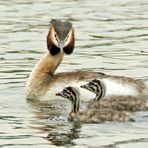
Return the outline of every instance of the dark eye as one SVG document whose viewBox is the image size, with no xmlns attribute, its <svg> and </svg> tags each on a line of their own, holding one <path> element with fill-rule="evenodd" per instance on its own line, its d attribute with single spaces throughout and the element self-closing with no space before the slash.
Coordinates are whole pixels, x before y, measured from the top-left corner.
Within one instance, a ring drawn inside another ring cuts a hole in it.
<svg viewBox="0 0 148 148">
<path fill-rule="evenodd" d="M 95 83 L 96 81 L 96 80 L 95 78 L 94 80 L 91 81 Z"/>
<path fill-rule="evenodd" d="M 66 93 L 66 90 L 63 90 L 63 93 Z"/>
<path fill-rule="evenodd" d="M 90 82 L 89 85 L 90 86 L 94 85 L 94 83 L 92 82 Z"/>
<path fill-rule="evenodd" d="M 56 39 L 57 41 L 58 39 L 58 37 L 56 33 L 54 35 Z"/>
</svg>

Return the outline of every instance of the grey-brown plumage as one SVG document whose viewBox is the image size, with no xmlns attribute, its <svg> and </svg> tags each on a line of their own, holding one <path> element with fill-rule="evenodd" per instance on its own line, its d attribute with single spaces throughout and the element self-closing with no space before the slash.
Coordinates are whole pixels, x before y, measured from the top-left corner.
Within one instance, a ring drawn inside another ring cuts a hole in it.
<svg viewBox="0 0 148 148">
<path fill-rule="evenodd" d="M 92 99 L 89 103 L 88 108 L 110 108 L 120 111 L 129 111 L 133 112 L 138 111 L 147 111 L 148 109 L 148 98 L 147 100 L 145 96 L 134 97 L 132 96 L 107 96 L 109 97 L 105 97 L 99 101 L 92 101 Z"/>
<path fill-rule="evenodd" d="M 76 88 L 72 87 L 66 87 L 60 92 L 55 95 L 60 96 L 67 99 L 71 101 L 71 110 L 69 118 L 72 121 L 78 121 L 88 123 L 99 123 L 107 121 L 119 121 L 117 122 L 126 121 L 130 121 L 131 119 L 132 112 L 125 111 L 121 111 L 113 109 L 114 108 L 107 106 L 109 107 L 101 107 L 101 105 L 98 109 L 98 106 L 89 107 L 86 111 L 82 112 L 79 112 L 80 100 L 80 94 L 78 90 Z M 99 101 L 95 101 L 98 102 L 99 104 Z"/>
<path fill-rule="evenodd" d="M 101 81 L 96 79 L 95 79 L 84 85 L 83 85 L 80 87 L 88 90 L 96 94 L 96 95 L 95 99 L 89 102 L 89 108 L 102 108 L 102 109 L 106 108 L 110 108 L 121 111 L 135 111 L 148 110 L 148 99 L 146 95 L 140 94 L 136 96 L 132 96 L 126 95 L 125 96 L 119 95 L 117 96 L 113 95 L 109 96 L 105 96 L 105 87 Z M 101 101 L 98 101 L 99 100 Z"/>
<path fill-rule="evenodd" d="M 64 55 L 66 54 L 70 54 L 73 52 L 75 43 L 74 28 L 73 28 L 71 23 L 67 21 L 56 20 L 52 20 L 50 24 L 49 31 L 47 37 L 47 45 L 48 51 L 41 58 L 37 63 L 33 69 L 28 79 L 26 86 L 26 98 L 31 100 L 36 99 L 42 99 L 46 98 L 50 99 L 49 95 L 57 84 L 62 84 L 62 88 L 73 82 L 78 83 L 83 81 L 88 82 L 93 79 L 106 79 L 110 81 L 110 80 L 118 83 L 121 84 L 129 85 L 130 87 L 134 87 L 137 93 L 142 94 L 147 93 L 148 89 L 146 88 L 145 84 L 138 80 L 133 79 L 128 77 L 120 76 L 115 76 L 109 75 L 99 72 L 81 71 L 63 72 L 55 74 L 55 72 L 58 67 L 63 59 Z"/>
</svg>

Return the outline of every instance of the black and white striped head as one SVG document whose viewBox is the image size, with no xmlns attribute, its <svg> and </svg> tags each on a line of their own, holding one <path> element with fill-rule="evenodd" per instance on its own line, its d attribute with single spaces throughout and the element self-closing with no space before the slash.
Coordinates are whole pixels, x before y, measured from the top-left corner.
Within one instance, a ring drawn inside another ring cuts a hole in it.
<svg viewBox="0 0 148 148">
<path fill-rule="evenodd" d="M 86 84 L 81 86 L 80 87 L 88 90 L 96 94 L 96 100 L 98 100 L 105 95 L 105 87 L 103 83 L 99 80 L 97 79 L 95 79 Z"/>
<path fill-rule="evenodd" d="M 65 87 L 61 92 L 57 93 L 56 92 L 56 96 L 60 96 L 67 99 L 71 101 L 78 97 L 79 93 L 78 92 L 74 87 L 68 86 L 69 87 Z"/>
<path fill-rule="evenodd" d="M 70 86 L 66 87 L 60 92 L 55 94 L 57 95 L 55 96 L 60 96 L 71 101 L 72 105 L 72 111 L 70 111 L 75 113 L 79 111 L 79 105 L 80 99 L 80 95 L 79 91 L 75 88 Z"/>
</svg>

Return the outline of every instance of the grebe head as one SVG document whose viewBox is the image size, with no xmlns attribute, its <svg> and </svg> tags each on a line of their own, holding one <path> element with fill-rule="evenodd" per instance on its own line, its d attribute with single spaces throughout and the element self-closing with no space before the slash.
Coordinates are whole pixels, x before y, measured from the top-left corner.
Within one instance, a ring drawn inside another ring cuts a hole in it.
<svg viewBox="0 0 148 148">
<path fill-rule="evenodd" d="M 102 98 L 105 94 L 105 87 L 103 83 L 99 80 L 97 79 L 95 79 L 86 84 L 81 86 L 80 87 L 88 90 L 96 94 L 95 100 L 98 100 Z"/>
<path fill-rule="evenodd" d="M 73 52 L 75 40 L 74 35 L 74 30 L 71 23 L 53 19 L 50 24 L 49 32 L 47 36 L 47 45 L 49 52 L 50 50 L 51 55 L 55 55 L 59 53 L 59 52 L 63 52 L 63 51 L 67 54 L 71 54 Z"/>
<path fill-rule="evenodd" d="M 65 87 L 61 92 L 57 93 L 56 92 L 56 96 L 60 96 L 71 101 L 71 108 L 72 106 L 71 113 L 70 114 L 74 113 L 78 113 L 79 111 L 80 96 L 80 94 L 78 90 L 76 88 L 68 86 L 69 87 Z"/>
</svg>

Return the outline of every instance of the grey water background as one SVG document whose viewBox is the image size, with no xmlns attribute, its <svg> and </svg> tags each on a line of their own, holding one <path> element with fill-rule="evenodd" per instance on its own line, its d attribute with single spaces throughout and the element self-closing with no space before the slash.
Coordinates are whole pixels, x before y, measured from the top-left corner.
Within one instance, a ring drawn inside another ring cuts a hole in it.
<svg viewBox="0 0 148 148">
<path fill-rule="evenodd" d="M 67 107 L 66 102 L 53 102 L 49 104 L 41 102 L 31 103 L 26 101 L 24 89 L 26 80 L 35 64 L 46 50 L 46 37 L 49 27 L 49 23 L 52 18 L 66 19 L 72 22 L 75 29 L 76 43 L 74 54 L 65 57 L 57 72 L 77 70 L 78 69 L 84 69 L 92 71 L 99 71 L 115 75 L 122 75 L 140 79 L 148 85 L 148 0 L 94 0 L 96 1 L 85 0 L 6 0 L 8 1 L 0 0 L 0 147 L 7 148 L 36 148 L 69 147 L 101 147 L 108 148 L 112 147 L 125 148 L 139 147 L 148 148 L 148 112 L 137 112 L 134 116 L 136 122 L 118 123 L 112 122 L 108 122 L 100 124 L 86 124 L 78 125 L 66 121 L 68 113 L 64 109 L 61 115 L 50 118 L 50 114 L 48 110 L 52 107 L 52 111 Z"/>
</svg>

